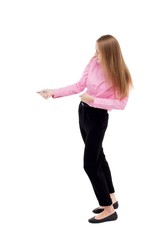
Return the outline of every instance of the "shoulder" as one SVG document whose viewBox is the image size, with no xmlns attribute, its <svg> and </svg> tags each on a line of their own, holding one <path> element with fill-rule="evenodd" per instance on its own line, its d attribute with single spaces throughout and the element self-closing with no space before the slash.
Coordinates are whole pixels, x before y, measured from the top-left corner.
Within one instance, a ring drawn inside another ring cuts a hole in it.
<svg viewBox="0 0 150 240">
<path fill-rule="evenodd" d="M 91 66 L 95 66 L 97 64 L 97 60 L 96 56 L 94 56 L 90 59 L 89 64 Z"/>
<path fill-rule="evenodd" d="M 91 62 L 96 63 L 97 63 L 97 59 L 95 55 L 91 58 Z"/>
</svg>

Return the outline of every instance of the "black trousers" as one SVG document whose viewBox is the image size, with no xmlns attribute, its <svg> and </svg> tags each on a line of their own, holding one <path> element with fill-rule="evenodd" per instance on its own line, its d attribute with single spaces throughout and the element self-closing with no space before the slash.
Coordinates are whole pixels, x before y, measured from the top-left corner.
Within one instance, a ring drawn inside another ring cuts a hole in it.
<svg viewBox="0 0 150 240">
<path fill-rule="evenodd" d="M 108 123 L 108 118 L 109 116 L 107 110 L 95 108 L 91 107 L 84 103 L 80 101 L 79 108 L 79 124 L 82 137 L 85 144 L 84 155 L 84 168 L 91 182 L 94 191 L 98 201 L 101 206 L 108 206 L 112 204 L 111 198 L 110 197 L 110 193 L 114 193 L 114 188 L 111 175 L 110 169 L 105 157 L 103 150 L 102 144 L 105 133 Z"/>
</svg>

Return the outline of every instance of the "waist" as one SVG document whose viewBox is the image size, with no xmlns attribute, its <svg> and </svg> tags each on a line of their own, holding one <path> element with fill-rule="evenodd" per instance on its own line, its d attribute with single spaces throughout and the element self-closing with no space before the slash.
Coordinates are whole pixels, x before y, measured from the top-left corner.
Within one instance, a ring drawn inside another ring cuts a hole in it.
<svg viewBox="0 0 150 240">
<path fill-rule="evenodd" d="M 85 103 L 81 101 L 80 104 L 81 107 L 84 107 L 92 110 L 92 108 L 94 112 L 95 111 L 101 112 L 108 113 L 108 110 L 105 109 L 92 107 Z"/>
<path fill-rule="evenodd" d="M 81 105 L 87 107 L 91 108 L 90 107 L 90 106 L 84 102 L 81 101 Z"/>
</svg>

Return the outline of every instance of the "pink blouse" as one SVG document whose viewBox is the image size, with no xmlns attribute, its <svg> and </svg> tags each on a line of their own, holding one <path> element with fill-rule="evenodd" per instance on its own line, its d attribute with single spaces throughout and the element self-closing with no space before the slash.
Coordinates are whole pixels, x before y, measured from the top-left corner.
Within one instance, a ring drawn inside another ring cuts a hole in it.
<svg viewBox="0 0 150 240">
<path fill-rule="evenodd" d="M 117 109 L 123 110 L 125 107 L 127 103 L 128 98 L 127 97 L 120 100 L 116 95 L 107 80 L 104 74 L 104 72 L 101 64 L 97 63 L 97 58 L 93 57 L 88 64 L 85 69 L 79 82 L 76 83 L 62 88 L 56 89 L 53 90 L 53 98 L 55 98 L 72 95 L 72 94 L 76 94 L 82 92 L 86 87 L 86 93 L 94 98 L 94 102 L 88 103 L 89 106 L 108 110 Z"/>
</svg>

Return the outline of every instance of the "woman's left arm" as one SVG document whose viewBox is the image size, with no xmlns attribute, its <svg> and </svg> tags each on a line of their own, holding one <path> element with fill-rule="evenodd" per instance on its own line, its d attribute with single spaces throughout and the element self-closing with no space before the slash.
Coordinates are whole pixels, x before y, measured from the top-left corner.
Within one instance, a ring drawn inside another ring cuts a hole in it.
<svg viewBox="0 0 150 240">
<path fill-rule="evenodd" d="M 121 99 L 121 100 L 117 98 L 113 99 L 101 98 L 94 98 L 93 104 L 92 102 L 93 107 L 101 108 L 109 110 L 115 109 L 119 110 L 123 110 L 125 107 L 127 103 L 128 99 L 126 96 L 125 98 Z"/>
<path fill-rule="evenodd" d="M 92 107 L 105 109 L 108 110 L 116 109 L 119 110 L 123 110 L 125 107 L 127 103 L 128 99 L 128 97 L 126 97 L 120 100 L 119 98 L 112 99 L 104 98 L 98 98 L 90 96 L 87 94 L 82 94 L 84 95 L 80 96 L 82 101 L 88 104 Z"/>
</svg>

